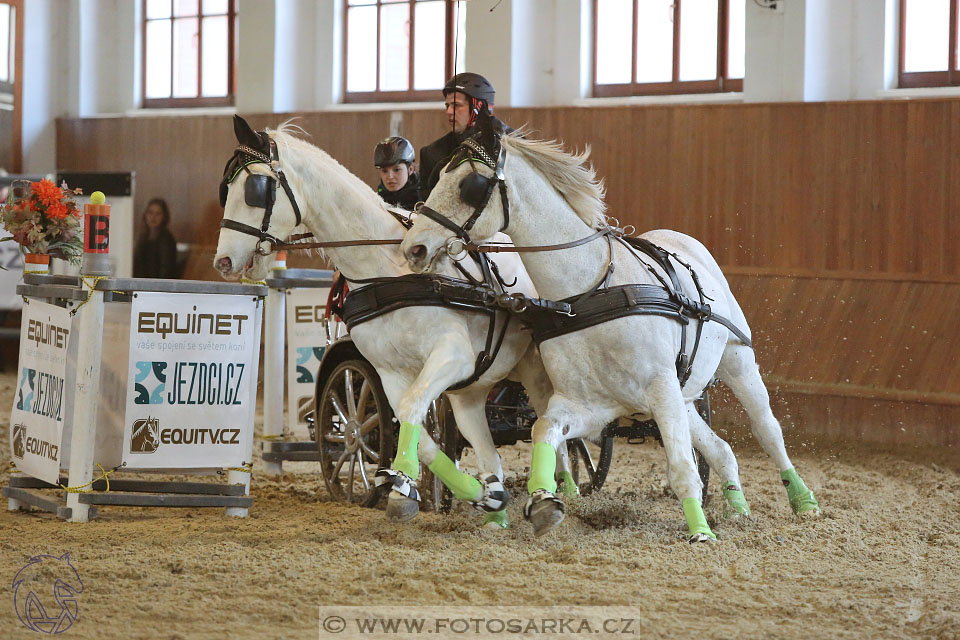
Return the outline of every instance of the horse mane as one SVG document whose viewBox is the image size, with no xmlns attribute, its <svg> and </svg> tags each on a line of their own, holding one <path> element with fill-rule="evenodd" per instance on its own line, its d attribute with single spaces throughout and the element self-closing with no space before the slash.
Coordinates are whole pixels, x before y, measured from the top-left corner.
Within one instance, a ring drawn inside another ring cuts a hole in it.
<svg viewBox="0 0 960 640">
<path fill-rule="evenodd" d="M 527 133 L 526 126 L 504 136 L 501 141 L 507 150 L 519 153 L 532 167 L 542 173 L 582 220 L 592 228 L 598 229 L 606 225 L 605 185 L 602 179 L 597 179 L 595 169 L 588 163 L 590 148 L 588 144 L 580 154 L 572 154 L 565 151 L 558 140 L 533 140 L 522 137 Z"/>
<path fill-rule="evenodd" d="M 324 194 L 332 185 L 325 183 L 336 181 L 335 189 L 348 191 L 350 195 L 362 199 L 365 206 L 376 206 L 386 214 L 384 221 L 394 221 L 388 210 L 388 206 L 376 192 L 360 178 L 347 169 L 325 151 L 298 136 L 310 134 L 289 119 L 274 129 L 265 129 L 266 133 L 277 142 L 282 165 L 292 167 L 295 173 L 302 176 L 308 171 L 312 180 L 300 187 L 306 192 L 318 189 L 321 193 L 307 194 L 307 202 L 314 201 L 314 196 L 329 199 L 329 192 Z"/>
</svg>

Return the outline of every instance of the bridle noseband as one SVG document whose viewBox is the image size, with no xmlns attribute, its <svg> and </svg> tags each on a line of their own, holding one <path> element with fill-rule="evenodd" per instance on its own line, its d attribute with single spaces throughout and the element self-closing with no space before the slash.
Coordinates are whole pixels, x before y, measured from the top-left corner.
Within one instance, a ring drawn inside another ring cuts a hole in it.
<svg viewBox="0 0 960 640">
<path fill-rule="evenodd" d="M 269 141 L 269 156 L 261 151 L 245 145 L 238 146 L 225 168 L 219 192 L 221 206 L 225 207 L 229 185 L 234 181 L 241 171 L 245 171 L 249 174 L 245 182 L 244 191 L 245 203 L 249 206 L 266 210 L 259 229 L 255 227 L 226 218 L 221 221 L 219 226 L 259 238 L 255 250 L 261 256 L 268 256 L 275 247 L 284 244 L 281 240 L 268 232 L 274 204 L 276 200 L 277 182 L 281 185 L 294 211 L 297 227 L 301 224 L 302 218 L 298 204 L 284 172 L 280 166 L 276 142 L 261 131 L 259 135 Z M 267 164 L 273 176 L 252 173 L 247 167 L 252 164 Z M 269 243 L 269 248 L 264 249 L 264 243 Z"/>
<path fill-rule="evenodd" d="M 475 169 L 460 182 L 460 197 L 462 202 L 474 208 L 473 214 L 460 227 L 446 216 L 424 204 L 417 212 L 456 234 L 456 238 L 451 238 L 447 243 L 447 253 L 455 260 L 461 259 L 465 254 L 467 245 L 474 246 L 469 234 L 488 204 L 495 188 L 499 187 L 504 219 L 500 232 L 509 227 L 509 202 L 507 194 L 504 169 L 505 159 L 505 150 L 497 134 L 497 159 L 494 164 L 492 156 L 475 137 L 466 138 L 444 171 L 451 172 L 465 162 L 478 162 L 494 170 L 494 177 L 487 177 Z M 454 250 L 459 243 L 460 249 Z"/>
</svg>

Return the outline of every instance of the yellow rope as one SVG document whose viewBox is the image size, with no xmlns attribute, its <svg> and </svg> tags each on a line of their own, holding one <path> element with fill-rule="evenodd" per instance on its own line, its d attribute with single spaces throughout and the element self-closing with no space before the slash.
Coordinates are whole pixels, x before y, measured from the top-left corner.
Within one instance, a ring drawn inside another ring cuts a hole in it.
<svg viewBox="0 0 960 640">
<path fill-rule="evenodd" d="M 261 440 L 282 440 L 287 436 L 284 434 L 277 434 L 273 435 L 260 435 Z"/>
<path fill-rule="evenodd" d="M 232 467 L 224 468 L 224 470 L 229 471 L 236 471 L 246 473 L 252 473 L 252 469 L 253 467 L 252 463 L 243 465 L 242 467 Z"/>
<path fill-rule="evenodd" d="M 264 286 L 267 284 L 265 280 L 251 280 L 241 276 L 241 284 L 264 285 Z"/>
<path fill-rule="evenodd" d="M 107 472 L 99 462 L 96 466 L 102 471 L 100 476 L 83 485 L 76 487 L 70 487 L 63 485 L 58 485 L 68 493 L 91 493 L 95 491 L 92 487 L 93 484 L 101 479 L 106 480 L 106 487 L 105 491 L 109 492 L 110 486 L 109 475 L 118 470 L 120 466 L 115 467 Z M 85 487 L 91 487 L 89 489 Z"/>
<path fill-rule="evenodd" d="M 111 277 L 113 276 L 95 276 L 89 277 L 81 276 L 82 282 L 88 286 L 88 294 L 86 299 L 84 300 L 70 311 L 70 315 L 75 315 L 80 308 L 90 300 L 93 291 L 97 289 L 100 281 Z M 112 290 L 102 290 L 120 294 L 128 294 L 128 291 Z M 92 279 L 92 285 L 90 282 Z"/>
<path fill-rule="evenodd" d="M 21 473 L 23 472 L 18 469 L 17 470 L 15 463 L 12 461 L 8 462 L 10 467 L 9 472 L 11 474 L 17 473 Z"/>
</svg>

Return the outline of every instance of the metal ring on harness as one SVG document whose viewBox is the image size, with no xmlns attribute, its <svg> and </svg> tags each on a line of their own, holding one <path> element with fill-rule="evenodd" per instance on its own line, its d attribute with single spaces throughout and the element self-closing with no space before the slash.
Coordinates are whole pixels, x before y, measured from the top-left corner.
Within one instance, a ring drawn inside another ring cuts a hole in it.
<svg viewBox="0 0 960 640">
<path fill-rule="evenodd" d="M 466 247 L 466 241 L 460 238 L 452 237 L 446 242 L 446 251 L 451 260 L 458 262 L 464 259 L 468 254 Z M 454 246 L 459 242 L 459 250 L 454 251 Z"/>
<path fill-rule="evenodd" d="M 262 238 L 257 241 L 255 251 L 258 255 L 265 256 L 269 256 L 273 251 L 273 240 L 266 238 Z M 269 248 L 265 250 L 261 247 L 266 242 Z"/>
</svg>

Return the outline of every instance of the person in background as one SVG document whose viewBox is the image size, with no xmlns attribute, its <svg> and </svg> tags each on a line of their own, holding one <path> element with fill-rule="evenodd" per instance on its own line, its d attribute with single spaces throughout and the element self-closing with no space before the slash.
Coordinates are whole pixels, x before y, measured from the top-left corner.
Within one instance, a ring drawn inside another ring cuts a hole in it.
<svg viewBox="0 0 960 640">
<path fill-rule="evenodd" d="M 442 91 L 445 101 L 446 115 L 451 131 L 420 150 L 420 164 L 422 175 L 420 191 L 420 200 L 425 201 L 438 181 L 441 171 L 449 162 L 453 154 L 463 141 L 475 132 L 474 125 L 480 112 L 485 111 L 492 115 L 495 95 L 495 89 L 484 77 L 475 73 L 465 72 L 453 76 L 444 87 Z M 501 132 L 509 132 L 513 130 L 497 118 L 493 118 L 495 128 Z"/>
<path fill-rule="evenodd" d="M 134 250 L 133 276 L 137 278 L 156 278 L 173 279 L 179 276 L 178 270 L 176 242 L 168 227 L 170 216 L 168 205 L 163 198 L 153 198 L 148 203 L 143 213 L 142 219 L 143 225 Z"/>
<path fill-rule="evenodd" d="M 376 145 L 374 153 L 374 164 L 379 170 L 381 181 L 377 189 L 378 194 L 389 204 L 401 207 L 411 212 L 419 199 L 419 179 L 415 167 L 415 152 L 413 146 L 406 138 L 396 136 L 383 139 Z"/>
</svg>

